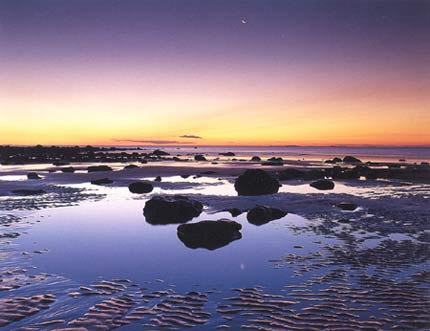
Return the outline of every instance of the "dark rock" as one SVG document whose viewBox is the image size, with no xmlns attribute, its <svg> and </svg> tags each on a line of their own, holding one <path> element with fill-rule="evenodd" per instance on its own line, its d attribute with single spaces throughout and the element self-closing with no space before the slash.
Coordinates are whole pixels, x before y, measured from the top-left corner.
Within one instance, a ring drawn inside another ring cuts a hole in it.
<svg viewBox="0 0 430 331">
<path fill-rule="evenodd" d="M 66 167 L 59 169 L 64 173 L 73 173 L 75 172 L 75 168 L 71 167 Z"/>
<path fill-rule="evenodd" d="M 137 165 L 131 164 L 126 166 L 125 165 L 124 169 L 134 169 L 139 168 Z"/>
<path fill-rule="evenodd" d="M 261 163 L 261 165 L 266 166 L 282 166 L 284 163 L 282 158 L 280 157 L 271 157 L 266 161 Z"/>
<path fill-rule="evenodd" d="M 152 184 L 145 182 L 136 182 L 129 184 L 129 186 L 128 187 L 130 192 L 133 193 L 140 194 L 152 192 L 153 188 Z"/>
<path fill-rule="evenodd" d="M 335 186 L 334 182 L 324 179 L 323 180 L 319 180 L 311 183 L 310 186 L 315 188 L 319 190 L 332 190 Z"/>
<path fill-rule="evenodd" d="M 143 164 L 147 164 L 148 162 L 148 161 L 143 159 L 139 161 L 141 162 L 139 163 Z"/>
<path fill-rule="evenodd" d="M 264 206 L 258 206 L 256 207 L 251 209 L 247 214 L 247 220 L 252 224 L 256 225 L 260 225 L 265 224 L 273 220 L 275 220 L 284 217 L 288 213 L 280 209 Z"/>
<path fill-rule="evenodd" d="M 45 194 L 46 193 L 44 190 L 40 189 L 18 189 L 16 190 L 12 190 L 12 193 L 15 194 L 24 196 L 37 195 Z"/>
<path fill-rule="evenodd" d="M 260 162 L 261 160 L 262 159 L 258 156 L 253 156 L 251 159 L 251 161 L 256 162 Z"/>
<path fill-rule="evenodd" d="M 156 150 L 154 150 L 151 154 L 158 156 L 166 156 L 170 155 L 169 153 L 158 149 Z"/>
<path fill-rule="evenodd" d="M 225 156 L 229 157 L 228 156 L 232 157 L 235 156 L 235 153 L 231 152 L 226 152 L 222 153 L 219 153 L 219 155 Z"/>
<path fill-rule="evenodd" d="M 185 179 L 189 177 L 191 175 L 181 175 L 181 177 Z"/>
<path fill-rule="evenodd" d="M 203 221 L 196 223 L 178 225 L 177 232 L 178 238 L 188 247 L 193 249 L 200 248 L 204 248 L 210 250 L 214 250 L 227 245 L 227 244 L 242 237 L 240 231 L 242 227 L 240 223 L 228 220 L 219 220 L 217 221 Z"/>
<path fill-rule="evenodd" d="M 111 179 L 107 178 L 102 178 L 100 179 L 93 180 L 92 179 L 91 184 L 96 185 L 102 185 L 114 183 L 113 182 Z"/>
<path fill-rule="evenodd" d="M 42 179 L 37 173 L 33 172 L 27 174 L 27 178 L 30 180 L 38 180 Z"/>
<path fill-rule="evenodd" d="M 199 154 L 198 154 L 194 156 L 194 160 L 197 161 L 207 161 L 205 157 L 203 155 Z"/>
<path fill-rule="evenodd" d="M 343 162 L 346 163 L 361 163 L 363 162 L 359 159 L 352 156 L 346 156 L 343 158 Z"/>
<path fill-rule="evenodd" d="M 57 166 L 64 166 L 69 164 L 69 162 L 63 161 L 57 161 L 52 163 L 54 164 L 52 165 Z"/>
<path fill-rule="evenodd" d="M 231 215 L 232 217 L 236 217 L 240 215 L 240 213 L 241 215 L 243 211 L 237 208 L 232 208 L 225 210 L 228 211 Z"/>
<path fill-rule="evenodd" d="M 147 201 L 144 208 L 144 215 L 148 223 L 153 224 L 165 224 L 184 223 L 195 217 L 199 216 L 204 206 L 199 202 L 183 196 L 156 196 Z"/>
<path fill-rule="evenodd" d="M 238 193 L 238 195 L 244 195 L 249 196 L 269 194 L 277 193 L 279 189 L 280 185 L 277 179 L 267 172 L 263 170 L 257 169 L 252 169 L 244 171 L 246 172 L 241 175 L 236 179 L 235 184 L 235 189 Z"/>
<path fill-rule="evenodd" d="M 93 172 L 108 171 L 112 171 L 112 168 L 108 166 L 104 165 L 99 165 L 97 166 L 89 166 L 87 169 L 88 173 Z"/>
<path fill-rule="evenodd" d="M 161 182 L 162 180 L 161 176 L 157 176 L 154 180 L 154 181 Z"/>
<path fill-rule="evenodd" d="M 343 202 L 340 203 L 335 206 L 343 210 L 350 211 L 355 211 L 353 210 L 357 209 L 357 205 L 353 203 Z"/>
<path fill-rule="evenodd" d="M 332 164 L 334 164 L 342 162 L 342 159 L 341 159 L 337 157 L 336 157 L 332 159 L 330 159 L 325 161 L 325 163 Z"/>
</svg>

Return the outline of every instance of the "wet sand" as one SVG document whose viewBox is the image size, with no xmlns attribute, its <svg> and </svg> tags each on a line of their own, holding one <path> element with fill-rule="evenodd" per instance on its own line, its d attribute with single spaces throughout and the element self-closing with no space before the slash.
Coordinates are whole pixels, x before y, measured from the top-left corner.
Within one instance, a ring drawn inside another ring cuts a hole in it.
<svg viewBox="0 0 430 331">
<path fill-rule="evenodd" d="M 262 166 L 260 162 L 240 161 L 175 162 L 168 160 L 153 160 L 136 168 L 123 169 L 128 163 L 105 163 L 114 170 L 88 173 L 86 169 L 91 163 L 56 166 L 49 164 L 5 165 L 0 169 L 0 325 L 5 330 L 162 330 L 185 329 L 208 330 L 226 329 L 279 330 L 425 330 L 430 328 L 430 208 L 430 185 L 426 180 L 382 179 L 361 179 L 335 180 L 335 190 L 319 191 L 309 186 L 312 180 L 281 180 L 282 186 L 276 194 L 239 197 L 234 189 L 234 180 L 247 169 L 262 169 L 275 173 L 291 167 L 298 169 L 325 169 L 334 166 L 323 162 L 289 160 L 278 166 Z M 192 249 L 185 246 L 176 235 L 176 225 L 153 225 L 146 223 L 142 211 L 147 199 L 160 194 L 180 194 L 199 201 L 204 205 L 204 212 L 189 223 L 227 218 L 242 224 L 241 238 L 212 251 L 202 248 Z M 258 205 L 280 208 L 289 214 L 285 217 L 257 226 L 247 221 L 247 211 Z M 151 193 L 133 194 L 127 189 L 130 183 L 143 180 L 149 182 L 155 187 Z M 343 201 L 358 207 L 348 212 L 336 206 Z M 38 190 L 44 193 L 25 195 L 11 192 L 15 190 Z M 93 186 L 90 181 L 109 178 L 113 183 Z M 28 180 L 26 175 L 35 171 L 42 179 Z M 75 173 L 61 173 L 61 167 L 75 167 Z M 233 217 L 227 210 L 236 207 L 242 214 Z"/>
</svg>

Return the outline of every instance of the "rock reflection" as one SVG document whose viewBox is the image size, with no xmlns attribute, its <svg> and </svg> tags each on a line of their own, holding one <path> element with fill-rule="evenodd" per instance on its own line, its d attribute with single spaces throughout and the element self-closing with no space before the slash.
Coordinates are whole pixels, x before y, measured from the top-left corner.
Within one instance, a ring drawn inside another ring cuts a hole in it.
<svg viewBox="0 0 430 331">
<path fill-rule="evenodd" d="M 210 250 L 214 250 L 225 246 L 233 241 L 243 238 L 240 232 L 242 225 L 234 221 L 221 219 L 223 220 L 211 221 L 202 221 L 197 223 L 187 224 L 183 224 L 178 227 L 177 232 L 178 238 L 189 248 L 195 249 L 198 248 L 204 248 Z"/>
</svg>

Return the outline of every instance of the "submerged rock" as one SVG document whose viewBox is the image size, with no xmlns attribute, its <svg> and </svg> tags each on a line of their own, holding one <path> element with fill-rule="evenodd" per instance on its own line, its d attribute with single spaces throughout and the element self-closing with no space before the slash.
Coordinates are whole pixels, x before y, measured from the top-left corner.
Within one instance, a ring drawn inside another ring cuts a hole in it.
<svg viewBox="0 0 430 331">
<path fill-rule="evenodd" d="M 235 153 L 231 152 L 230 152 L 223 152 L 219 153 L 219 155 L 226 156 L 232 156 L 230 157 L 235 156 Z"/>
<path fill-rule="evenodd" d="M 356 204 L 352 203 L 344 202 L 342 202 L 336 205 L 339 208 L 343 210 L 350 211 L 354 211 L 358 206 Z"/>
<path fill-rule="evenodd" d="M 14 194 L 25 196 L 34 195 L 38 195 L 47 193 L 44 190 L 40 189 L 17 189 L 15 190 L 10 191 Z"/>
<path fill-rule="evenodd" d="M 279 189 L 280 185 L 277 179 L 267 172 L 263 170 L 257 169 L 250 170 L 246 170 L 244 174 L 240 175 L 235 182 L 235 189 L 238 193 L 238 195 L 242 195 L 249 196 L 269 194 L 277 193 Z"/>
<path fill-rule="evenodd" d="M 102 178 L 100 179 L 93 180 L 92 179 L 91 184 L 96 185 L 102 185 L 114 183 L 112 182 L 114 181 L 108 178 Z"/>
<path fill-rule="evenodd" d="M 148 223 L 153 224 L 167 224 L 184 223 L 195 217 L 199 216 L 202 211 L 203 205 L 199 201 L 193 200 L 183 196 L 156 196 L 147 201 L 144 208 L 144 215 Z"/>
<path fill-rule="evenodd" d="M 273 220 L 275 220 L 283 217 L 287 215 L 287 212 L 277 208 L 275 208 L 264 206 L 258 206 L 256 207 L 251 209 L 247 214 L 247 220 L 252 224 L 256 225 L 260 225 L 265 224 Z"/>
<path fill-rule="evenodd" d="M 196 223 L 178 225 L 177 233 L 178 237 L 187 247 L 195 249 L 196 248 L 204 248 L 210 250 L 214 250 L 224 246 L 235 240 L 242 238 L 240 231 L 242 227 L 241 224 L 234 221 L 226 220 L 220 220 L 216 221 L 203 221 Z"/>
<path fill-rule="evenodd" d="M 112 171 L 112 168 L 108 166 L 104 165 L 99 165 L 97 166 L 89 166 L 87 169 L 87 170 L 90 174 L 90 172 L 109 171 Z"/>
<path fill-rule="evenodd" d="M 136 182 L 129 184 L 129 186 L 128 187 L 130 192 L 133 193 L 140 194 L 152 192 L 153 188 L 152 184 L 145 182 Z"/>
<path fill-rule="evenodd" d="M 310 186 L 315 188 L 319 190 L 330 190 L 334 189 L 335 185 L 334 182 L 333 182 L 329 180 L 323 179 L 311 183 Z"/>
<path fill-rule="evenodd" d="M 73 173 L 75 172 L 75 168 L 71 167 L 66 167 L 59 169 L 62 171 L 60 172 L 67 173 Z"/>
<path fill-rule="evenodd" d="M 33 172 L 31 172 L 27 174 L 27 178 L 30 180 L 39 180 L 43 178 L 41 177 L 37 174 L 38 173 Z"/>
<path fill-rule="evenodd" d="M 124 169 L 133 169 L 140 168 L 138 166 L 133 164 L 130 164 L 126 166 L 125 165 Z"/>
<path fill-rule="evenodd" d="M 154 150 L 151 154 L 158 156 L 166 156 L 170 155 L 169 153 L 158 149 Z"/>
</svg>

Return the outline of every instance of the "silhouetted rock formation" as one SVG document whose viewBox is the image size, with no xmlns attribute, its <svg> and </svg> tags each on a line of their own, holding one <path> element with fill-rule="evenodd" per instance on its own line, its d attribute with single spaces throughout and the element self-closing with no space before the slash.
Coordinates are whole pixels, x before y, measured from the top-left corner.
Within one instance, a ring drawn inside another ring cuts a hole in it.
<svg viewBox="0 0 430 331">
<path fill-rule="evenodd" d="M 194 160 L 197 161 L 207 161 L 205 157 L 203 155 L 199 154 L 198 154 L 194 156 Z"/>
<path fill-rule="evenodd" d="M 154 181 L 159 182 L 163 181 L 162 180 L 162 177 L 161 176 L 157 176 L 154 180 Z"/>
<path fill-rule="evenodd" d="M 251 159 L 251 161 L 256 162 L 260 162 L 261 160 L 262 159 L 258 156 L 253 156 Z"/>
<path fill-rule="evenodd" d="M 137 165 L 131 164 L 126 166 L 125 165 L 124 169 L 134 169 L 139 168 Z"/>
<path fill-rule="evenodd" d="M 353 210 L 357 209 L 357 205 L 353 203 L 343 202 L 340 203 L 335 206 L 343 210 L 350 211 L 355 211 Z"/>
<path fill-rule="evenodd" d="M 204 206 L 199 202 L 183 196 L 156 196 L 147 201 L 144 208 L 144 215 L 148 223 L 153 224 L 165 224 L 184 223 L 195 217 L 199 216 Z"/>
<path fill-rule="evenodd" d="M 89 166 L 87 169 L 88 173 L 93 172 L 108 171 L 112 171 L 112 168 L 108 166 L 104 165 L 100 165 L 96 166 Z"/>
<path fill-rule="evenodd" d="M 319 190 L 330 190 L 334 189 L 335 185 L 334 182 L 333 182 L 329 180 L 323 179 L 311 183 L 310 186 L 315 188 Z"/>
<path fill-rule="evenodd" d="M 129 186 L 128 187 L 130 192 L 133 193 L 140 194 L 152 192 L 153 188 L 152 184 L 145 182 L 136 182 L 129 184 Z"/>
<path fill-rule="evenodd" d="M 158 149 L 156 150 L 155 150 L 151 153 L 152 155 L 161 156 L 166 156 L 170 155 L 169 153 Z"/>
<path fill-rule="evenodd" d="M 30 180 L 38 180 L 42 179 L 37 173 L 33 172 L 27 174 L 27 178 Z"/>
<path fill-rule="evenodd" d="M 361 163 L 363 162 L 359 159 L 352 156 L 345 156 L 343 160 L 344 163 Z"/>
<path fill-rule="evenodd" d="M 93 180 L 92 179 L 91 184 L 96 185 L 104 185 L 113 183 L 113 181 L 111 179 L 107 178 L 103 178 L 99 179 Z"/>
<path fill-rule="evenodd" d="M 236 156 L 235 155 L 235 153 L 231 152 L 222 152 L 218 154 L 220 155 L 230 157 Z"/>
<path fill-rule="evenodd" d="M 214 250 L 227 245 L 227 244 L 242 237 L 240 231 L 242 227 L 240 223 L 228 220 L 220 220 L 216 221 L 203 221 L 196 223 L 179 225 L 177 229 L 177 234 L 180 240 L 188 247 L 193 249 L 200 248 L 204 248 L 210 250 Z"/>
<path fill-rule="evenodd" d="M 277 179 L 264 170 L 256 169 L 252 169 L 250 170 L 246 170 L 244 174 L 240 175 L 235 182 L 235 189 L 239 195 L 246 195 L 251 196 L 277 193 L 279 189 L 280 185 Z"/>
<path fill-rule="evenodd" d="M 251 223 L 255 225 L 260 225 L 265 224 L 273 220 L 275 220 L 283 217 L 287 215 L 287 212 L 284 211 L 280 209 L 264 206 L 258 206 L 256 207 L 251 209 L 247 214 L 247 220 Z"/>
<path fill-rule="evenodd" d="M 76 170 L 72 167 L 66 167 L 59 169 L 64 173 L 74 173 L 75 171 Z"/>
</svg>

